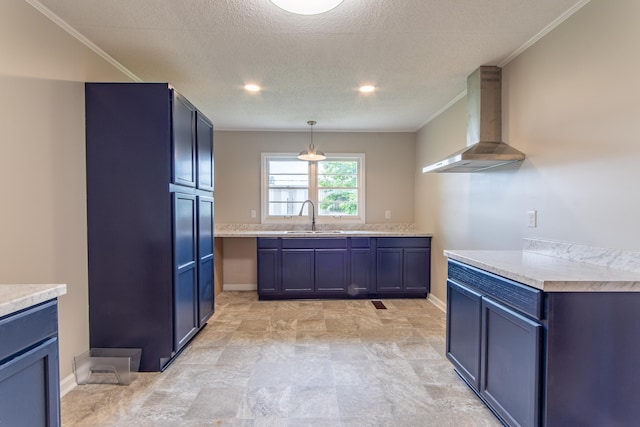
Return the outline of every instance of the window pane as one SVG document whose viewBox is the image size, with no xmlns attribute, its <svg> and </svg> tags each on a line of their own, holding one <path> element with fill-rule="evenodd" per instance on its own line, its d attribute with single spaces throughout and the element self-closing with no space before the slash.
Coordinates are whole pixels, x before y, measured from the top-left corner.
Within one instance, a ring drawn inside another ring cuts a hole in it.
<svg viewBox="0 0 640 427">
<path fill-rule="evenodd" d="M 308 166 L 307 162 L 303 162 L 297 159 L 290 160 L 268 160 L 269 174 L 281 174 L 285 173 L 290 174 L 297 174 L 306 175 L 308 172 Z"/>
<path fill-rule="evenodd" d="M 319 215 L 329 215 L 352 216 L 358 215 L 358 190 L 343 190 L 333 189 L 331 190 L 321 190 L 318 192 L 319 196 Z"/>
<path fill-rule="evenodd" d="M 293 175 L 289 174 L 283 175 L 277 175 L 269 174 L 269 187 L 308 187 L 308 175 Z"/>
<path fill-rule="evenodd" d="M 358 185 L 357 179 L 358 167 L 358 162 L 354 160 L 355 161 L 329 161 L 321 162 L 318 173 L 318 183 L 319 187 L 327 187 L 356 188 Z"/>
<path fill-rule="evenodd" d="M 291 216 L 298 215 L 300 208 L 300 202 L 292 202 L 269 202 L 269 215 L 280 216 Z"/>
<path fill-rule="evenodd" d="M 305 201 L 308 197 L 308 189 L 269 189 L 269 201 L 278 202 L 284 202 L 301 203 Z"/>
</svg>

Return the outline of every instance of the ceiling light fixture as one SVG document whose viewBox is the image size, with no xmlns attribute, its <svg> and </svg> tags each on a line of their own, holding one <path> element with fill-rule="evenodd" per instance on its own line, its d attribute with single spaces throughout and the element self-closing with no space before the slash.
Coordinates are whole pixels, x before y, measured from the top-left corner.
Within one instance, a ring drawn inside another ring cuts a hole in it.
<svg viewBox="0 0 640 427">
<path fill-rule="evenodd" d="M 313 126 L 318 122 L 314 121 L 308 121 L 307 123 L 311 128 L 311 141 L 308 150 L 303 151 L 298 155 L 298 159 L 308 161 L 319 161 L 327 159 L 325 155 L 322 151 L 316 150 L 313 141 Z"/>
<path fill-rule="evenodd" d="M 259 86 L 256 84 L 246 84 L 244 87 L 244 89 L 250 92 L 257 92 L 261 90 L 260 86 Z"/>
<path fill-rule="evenodd" d="M 359 90 L 362 93 L 370 93 L 375 91 L 375 86 L 371 85 L 364 85 L 360 87 Z"/>
<path fill-rule="evenodd" d="M 324 13 L 338 6 L 344 0 L 303 0 L 305 1 L 297 0 L 271 0 L 272 3 L 282 9 L 296 14 L 307 15 L 312 15 Z"/>
</svg>

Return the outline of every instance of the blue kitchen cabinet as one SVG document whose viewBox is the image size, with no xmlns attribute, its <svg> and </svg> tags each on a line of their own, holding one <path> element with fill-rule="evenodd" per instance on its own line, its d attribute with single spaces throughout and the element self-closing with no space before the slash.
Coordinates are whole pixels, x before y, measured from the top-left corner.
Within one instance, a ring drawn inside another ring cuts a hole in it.
<svg viewBox="0 0 640 427">
<path fill-rule="evenodd" d="M 197 211 L 196 196 L 182 193 L 174 193 L 174 211 L 173 215 L 174 245 L 174 294 L 173 298 L 174 308 L 174 349 L 179 350 L 195 335 L 199 328 L 198 315 L 198 284 L 197 227 Z"/>
<path fill-rule="evenodd" d="M 16 313 L 0 318 L 0 391 L 0 426 L 22 427 L 41 426 L 60 426 L 60 408 L 58 344 L 57 331 L 57 302 L 52 300 Z"/>
<path fill-rule="evenodd" d="M 303 294 L 312 294 L 314 291 L 314 282 L 315 258 L 313 249 L 283 249 L 281 254 L 282 264 L 282 293 L 298 295 Z"/>
<path fill-rule="evenodd" d="M 538 426 L 540 422 L 540 381 L 542 324 L 540 319 L 542 312 L 542 293 L 537 290 L 450 260 L 447 284 L 447 317 L 446 354 L 459 374 L 482 400 L 509 426 Z"/>
<path fill-rule="evenodd" d="M 640 388 L 640 370 L 635 369 L 640 356 L 640 292 L 545 292 L 457 261 L 449 260 L 447 288 L 447 318 L 446 353 L 459 375 L 504 423 L 511 426 L 574 426 L 635 425 L 640 417 Z"/>
<path fill-rule="evenodd" d="M 458 372 L 477 392 L 480 388 L 481 321 L 482 309 L 482 295 L 476 291 L 447 279 L 447 319 L 446 342 L 446 354 Z"/>
<path fill-rule="evenodd" d="M 375 254 L 371 249 L 371 238 L 350 238 L 349 264 L 350 268 L 350 277 L 348 287 L 348 292 L 349 296 L 367 295 L 371 293 L 371 286 L 372 278 L 375 277 Z"/>
<path fill-rule="evenodd" d="M 280 292 L 280 288 L 281 262 L 280 264 L 281 252 L 280 246 L 281 239 L 275 238 L 257 238 L 257 271 L 258 275 L 257 279 L 258 291 L 258 295 L 276 295 Z"/>
<path fill-rule="evenodd" d="M 314 269 L 315 273 L 314 282 L 314 289 L 316 293 L 346 293 L 348 286 L 348 278 L 349 272 L 348 253 L 347 249 L 316 249 L 314 252 L 315 257 L 314 262 Z"/>
<path fill-rule="evenodd" d="M 214 241 L 213 237 L 214 231 L 214 198 L 205 196 L 197 196 L 198 210 L 198 265 L 199 280 L 198 281 L 198 316 L 199 320 L 198 327 L 202 327 L 214 313 Z"/>
<path fill-rule="evenodd" d="M 376 285 L 378 293 L 401 293 L 406 295 L 415 294 L 426 296 L 430 289 L 430 237 L 416 237 L 388 238 L 376 238 L 377 244 L 377 262 Z"/>
<path fill-rule="evenodd" d="M 142 348 L 140 371 L 158 371 L 164 369 L 204 325 L 213 312 L 213 132 L 213 124 L 167 83 L 86 83 L 85 88 L 89 307 L 90 346 L 98 348 Z"/>
<path fill-rule="evenodd" d="M 317 237 L 305 238 L 258 238 L 258 289 L 259 297 L 265 299 L 292 298 L 362 298 L 387 296 L 392 297 L 425 297 L 429 288 L 429 270 L 430 238 L 405 238 L 383 239 L 383 247 L 376 249 L 376 238 L 364 237 L 349 237 L 331 238 Z M 392 282 L 390 287 L 375 286 L 377 273 L 379 283 Z M 402 247 L 403 242 L 407 247 Z"/>
<path fill-rule="evenodd" d="M 199 113 L 196 113 L 196 144 L 197 178 L 196 185 L 198 189 L 206 191 L 214 191 L 214 157 L 213 136 L 213 125 L 206 117 Z"/>
<path fill-rule="evenodd" d="M 196 139 L 194 133 L 194 126 L 196 114 L 196 109 L 189 101 L 175 91 L 172 91 L 172 110 L 173 154 L 172 183 L 188 187 L 196 187 Z"/>
</svg>

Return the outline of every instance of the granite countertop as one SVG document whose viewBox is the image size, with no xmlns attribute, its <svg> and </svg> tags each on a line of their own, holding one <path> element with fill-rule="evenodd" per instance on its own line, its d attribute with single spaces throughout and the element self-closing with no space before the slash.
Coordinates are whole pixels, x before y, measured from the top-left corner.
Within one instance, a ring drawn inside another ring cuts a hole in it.
<svg viewBox="0 0 640 427">
<path fill-rule="evenodd" d="M 216 225 L 214 233 L 215 237 L 432 237 L 432 234 L 419 231 L 411 224 L 399 224 L 363 225 L 356 227 L 329 227 L 323 224 L 318 226 L 316 231 L 311 231 L 308 225 L 301 227 L 300 225 L 288 226 L 274 226 L 255 224 L 224 224 L 220 225 Z"/>
<path fill-rule="evenodd" d="M 516 250 L 445 250 L 444 253 L 448 258 L 453 259 L 547 292 L 640 292 L 640 272 L 636 271 L 613 268 L 608 266 L 545 255 L 533 252 Z"/>
<path fill-rule="evenodd" d="M 0 284 L 0 317 L 2 317 L 49 300 L 56 298 L 67 293 L 66 284 Z"/>
</svg>

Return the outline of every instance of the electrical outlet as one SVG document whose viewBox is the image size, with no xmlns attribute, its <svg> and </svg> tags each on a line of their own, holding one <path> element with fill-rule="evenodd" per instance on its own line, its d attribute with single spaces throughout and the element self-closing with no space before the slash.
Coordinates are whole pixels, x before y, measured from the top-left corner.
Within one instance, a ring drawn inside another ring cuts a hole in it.
<svg viewBox="0 0 640 427">
<path fill-rule="evenodd" d="M 537 226 L 537 211 L 535 210 L 531 210 L 527 212 L 527 226 L 531 228 L 536 228 Z"/>
<path fill-rule="evenodd" d="M 257 211 L 255 210 L 251 210 L 250 212 L 250 216 L 253 220 L 254 219 L 257 217 Z"/>
<path fill-rule="evenodd" d="M 391 210 L 386 210 L 385 213 L 385 219 L 391 219 Z"/>
</svg>

